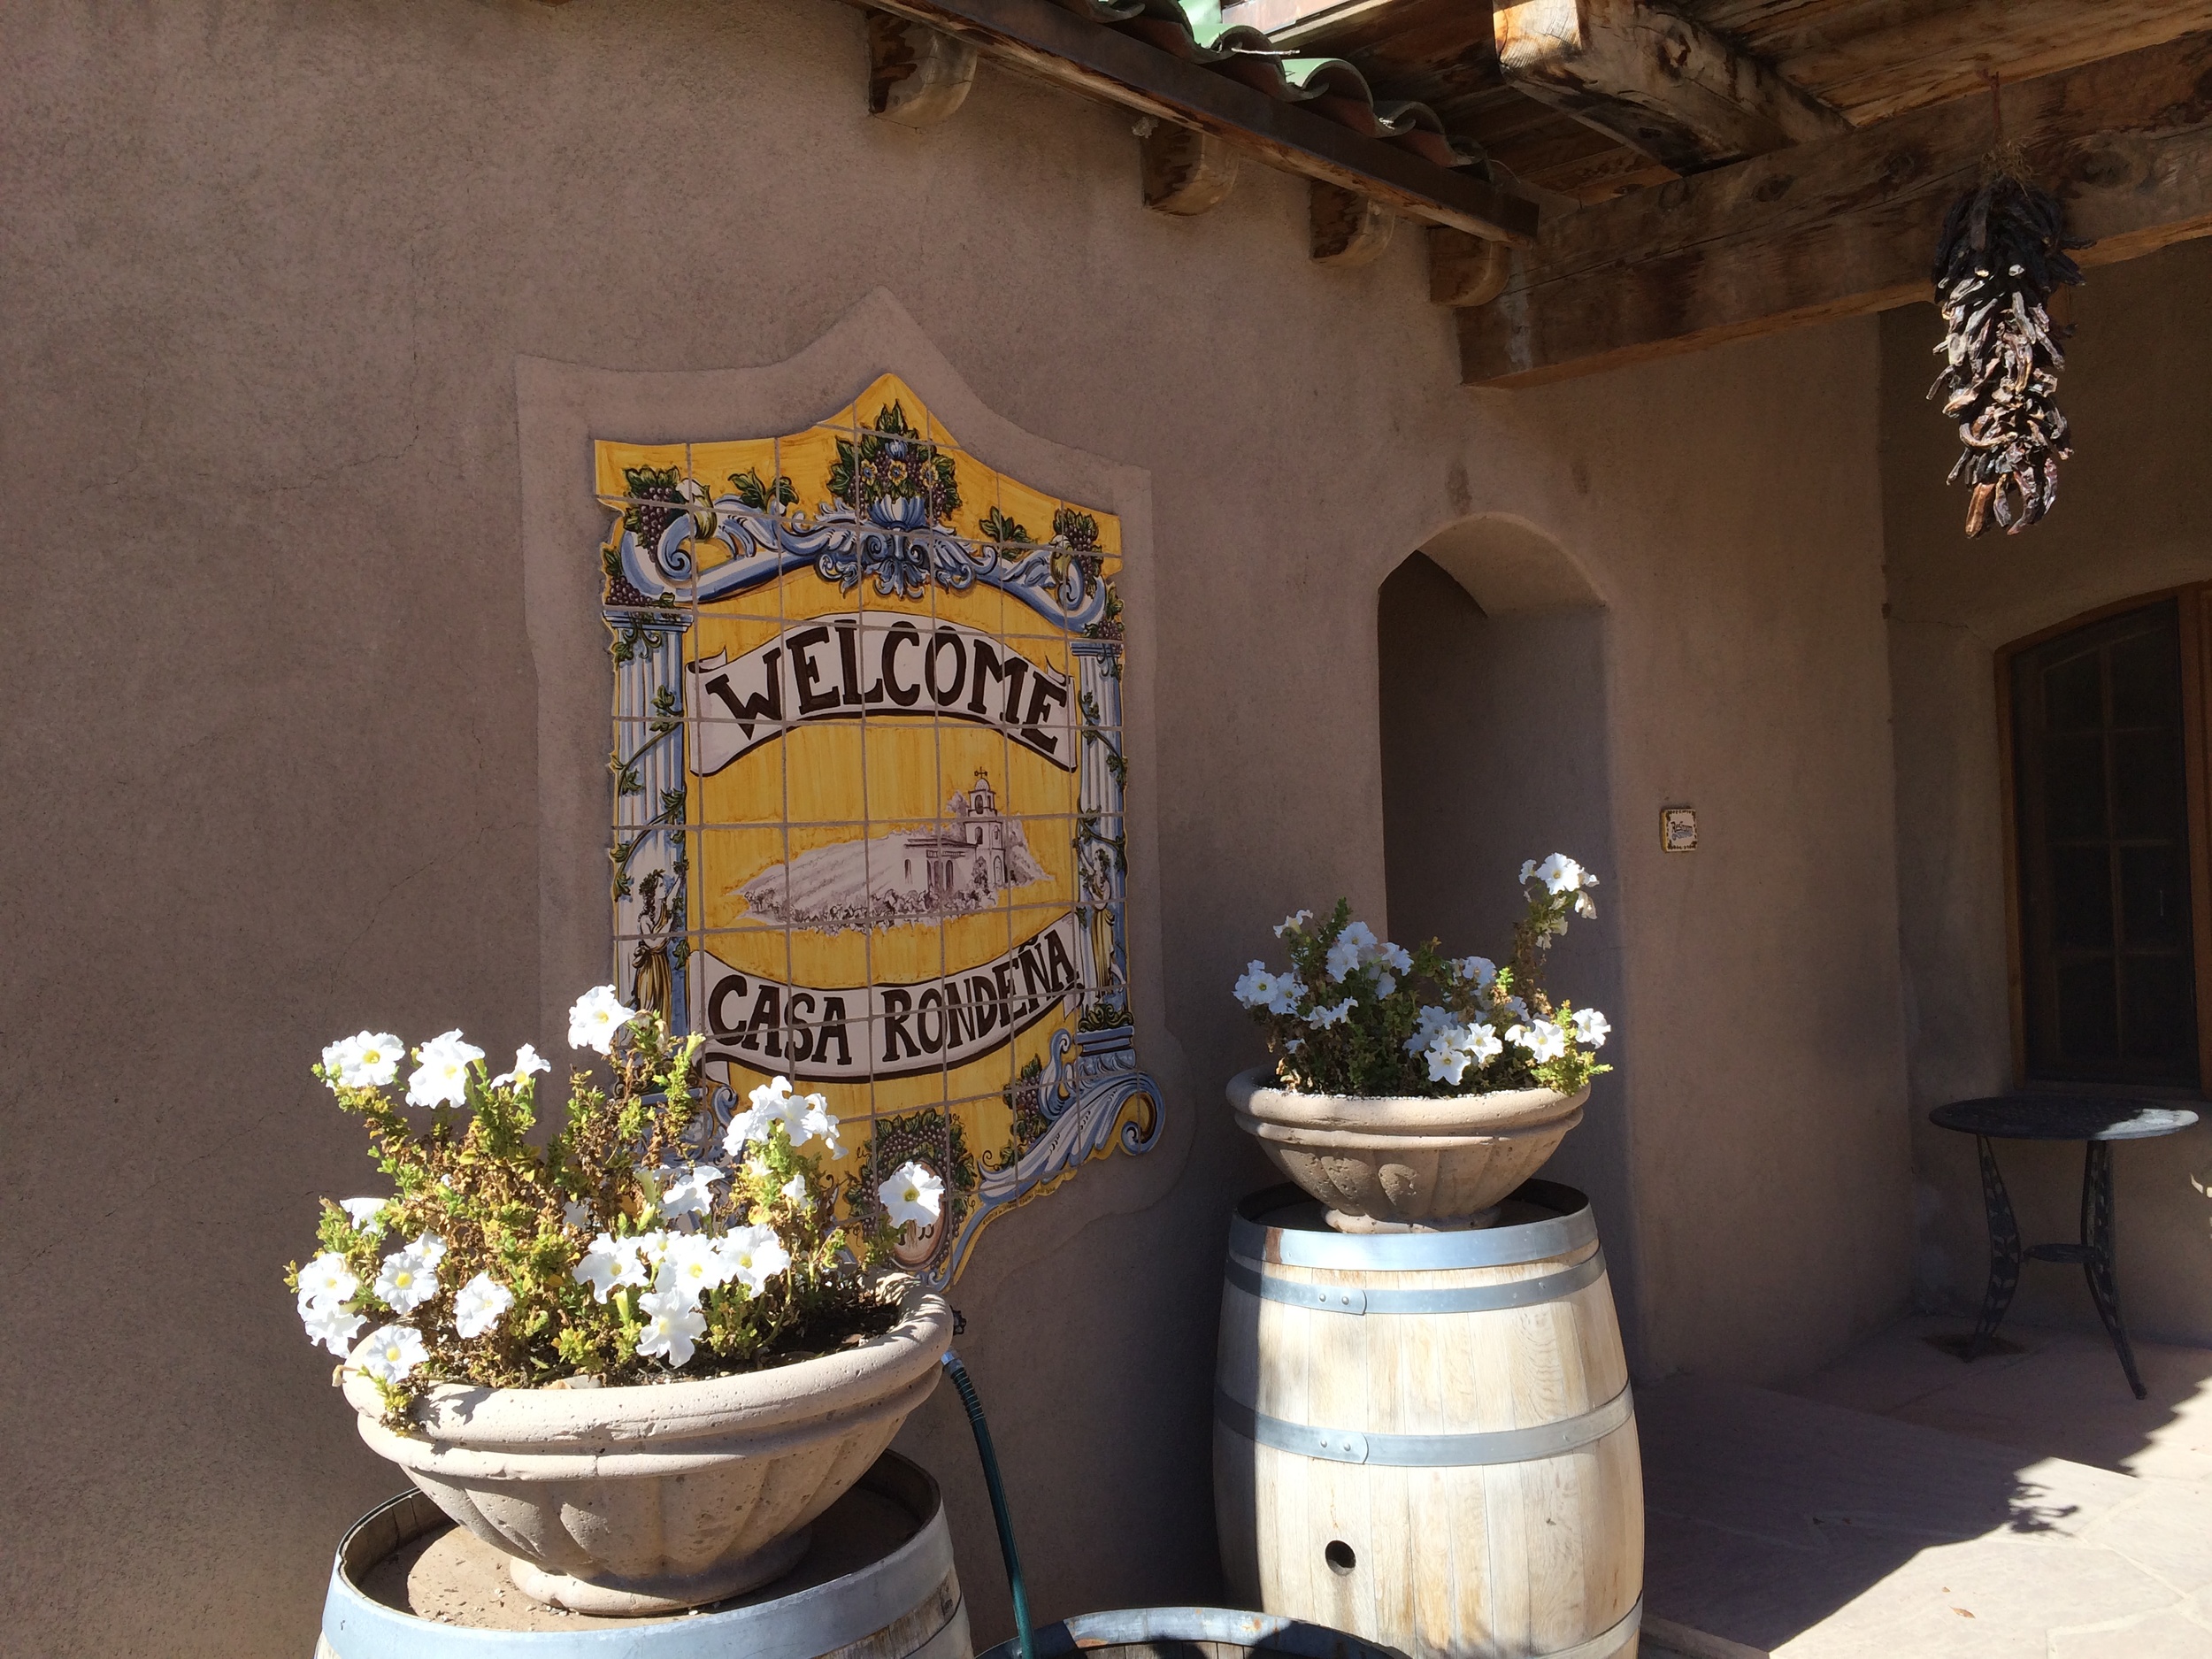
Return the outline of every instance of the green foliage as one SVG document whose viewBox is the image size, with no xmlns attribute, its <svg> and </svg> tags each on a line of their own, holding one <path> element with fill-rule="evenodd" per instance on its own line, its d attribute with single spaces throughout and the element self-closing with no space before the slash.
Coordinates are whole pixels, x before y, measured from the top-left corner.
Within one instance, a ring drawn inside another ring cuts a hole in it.
<svg viewBox="0 0 2212 1659">
<path fill-rule="evenodd" d="M 1289 952 L 1288 972 L 1275 972 L 1256 959 L 1237 983 L 1235 994 L 1265 1031 L 1279 1084 L 1300 1092 L 1361 1096 L 1443 1096 L 1541 1087 L 1571 1094 L 1604 1070 L 1594 1056 L 1609 1028 L 1601 1015 L 1550 998 L 1541 983 L 1550 943 L 1566 929 L 1569 911 L 1595 916 L 1586 890 L 1597 882 L 1569 860 L 1559 860 L 1567 885 L 1555 891 L 1530 864 L 1523 868 L 1529 908 L 1515 928 L 1513 954 L 1503 967 L 1479 957 L 1447 958 L 1434 939 L 1409 949 L 1376 939 L 1342 899 L 1318 926 L 1302 911 L 1277 928 Z"/>
<path fill-rule="evenodd" d="M 760 511 L 769 511 L 772 502 L 778 507 L 795 505 L 797 500 L 796 489 L 788 477 L 779 474 L 772 484 L 761 479 L 757 471 L 749 469 L 746 472 L 729 474 L 729 480 L 736 495 L 747 507 Z"/>
<path fill-rule="evenodd" d="M 672 1041 L 656 1014 L 638 1016 L 611 1056 L 611 1090 L 586 1071 L 573 1073 L 562 1125 L 549 1141 L 533 1135 L 537 1116 L 533 1079 L 492 1080 L 480 1059 L 471 1065 L 465 1107 L 406 1108 L 396 1086 L 350 1087 L 318 1065 L 342 1110 L 363 1120 L 373 1160 L 395 1189 L 378 1214 L 358 1223 L 334 1202 L 323 1201 L 316 1235 L 320 1250 L 341 1256 L 361 1286 L 348 1305 L 374 1325 L 402 1320 L 422 1333 L 430 1357 L 385 1395 L 396 1415 L 435 1381 L 526 1388 L 585 1373 L 616 1385 L 667 1379 L 668 1366 L 638 1354 L 641 1285 L 617 1288 L 602 1302 L 573 1272 L 601 1233 L 620 1240 L 664 1230 L 658 1173 L 706 1160 L 701 1139 L 713 1125 L 698 1103 L 699 1035 Z M 790 1263 L 750 1292 L 736 1279 L 702 1295 L 708 1326 L 683 1377 L 712 1376 L 791 1362 L 890 1328 L 901 1284 L 870 1277 L 890 1240 L 887 1226 L 838 1215 L 836 1184 L 816 1159 L 795 1149 L 780 1121 L 747 1144 L 743 1162 L 716 1159 L 726 1177 L 692 1227 L 720 1234 L 746 1225 L 772 1226 Z M 403 1314 L 373 1290 L 384 1257 L 426 1233 L 444 1242 L 434 1297 Z M 512 1294 L 512 1303 L 489 1333 L 465 1339 L 455 1329 L 455 1294 L 480 1271 Z M 286 1283 L 298 1288 L 296 1263 Z"/>
</svg>

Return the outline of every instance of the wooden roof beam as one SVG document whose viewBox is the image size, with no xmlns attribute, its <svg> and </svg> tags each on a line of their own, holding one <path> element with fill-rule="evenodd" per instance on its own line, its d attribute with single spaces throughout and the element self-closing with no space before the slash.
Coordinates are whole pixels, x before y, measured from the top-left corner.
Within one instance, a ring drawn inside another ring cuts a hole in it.
<svg viewBox="0 0 2212 1659">
<path fill-rule="evenodd" d="M 1908 112 L 1875 127 L 1549 218 L 1537 250 L 1516 257 L 1513 278 L 1489 305 L 1460 311 L 1463 382 L 1474 386 L 1531 385 L 1653 359 L 1806 323 L 1878 311 L 1932 296 L 1929 269 L 1948 204 L 1975 182 L 1993 137 L 1989 101 L 1980 96 Z M 2118 262 L 2212 232 L 2212 35 L 2198 35 L 2005 88 L 2006 135 L 2022 142 L 2030 173 L 2066 204 L 2070 234 L 2095 239 L 2078 257 L 2084 266 Z"/>
<path fill-rule="evenodd" d="M 1786 80 L 1767 62 L 1738 50 L 1695 19 L 1636 0 L 1506 0 L 1494 8 L 1493 25 L 1500 66 L 1507 82 L 1683 174 L 1694 173 L 1740 159 L 1847 133 L 1850 125 L 1838 111 Z"/>
<path fill-rule="evenodd" d="M 1471 171 L 1449 169 L 1170 53 L 1134 37 L 1080 18 L 1050 0 L 867 0 L 872 5 L 939 29 L 990 58 L 1145 115 L 1224 140 L 1273 166 L 1366 197 L 1383 209 L 1425 223 L 1449 227 L 1479 237 L 1528 246 L 1534 239 L 1539 214 L 1535 204 L 1500 188 Z"/>
</svg>

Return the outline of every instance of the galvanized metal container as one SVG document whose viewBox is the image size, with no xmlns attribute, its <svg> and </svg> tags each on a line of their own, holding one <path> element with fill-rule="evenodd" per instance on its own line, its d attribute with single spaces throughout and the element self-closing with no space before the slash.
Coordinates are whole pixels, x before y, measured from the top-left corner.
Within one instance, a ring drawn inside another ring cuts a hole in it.
<svg viewBox="0 0 2212 1659">
<path fill-rule="evenodd" d="M 461 1611 L 451 1624 L 409 1609 L 404 1563 L 432 1548 L 488 1551 L 454 1525 L 425 1494 L 413 1491 L 378 1507 L 346 1534 L 334 1565 L 315 1659 L 972 1659 L 972 1643 L 939 1489 L 928 1473 L 898 1455 L 886 1451 L 855 1486 L 814 1523 L 814 1546 L 791 1574 L 748 1595 L 686 1616 L 624 1619 L 557 1616 L 529 1603 L 531 1617 L 568 1628 L 502 1629 Z M 523 1603 L 519 1590 L 505 1591 L 511 1601 Z"/>
<path fill-rule="evenodd" d="M 1507 1200 L 1500 1225 L 1465 1231 L 1347 1234 L 1325 1225 L 1320 1207 L 1289 1186 L 1247 1199 L 1233 1218 L 1223 1301 L 1214 1435 L 1217 1511 L 1224 1565 L 1233 1593 L 1269 1612 L 1347 1631 L 1425 1659 L 1633 1659 L 1640 1624 L 1644 1523 L 1638 1440 L 1619 1329 L 1588 1201 L 1571 1187 L 1531 1180 Z"/>
</svg>

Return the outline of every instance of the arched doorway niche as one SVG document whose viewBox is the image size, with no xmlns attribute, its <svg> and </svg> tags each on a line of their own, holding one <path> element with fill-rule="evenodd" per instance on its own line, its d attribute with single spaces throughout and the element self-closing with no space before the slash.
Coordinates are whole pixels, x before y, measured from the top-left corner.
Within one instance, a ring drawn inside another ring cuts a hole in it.
<svg viewBox="0 0 2212 1659">
<path fill-rule="evenodd" d="M 1554 949 L 1551 987 L 1606 1011 L 1617 1026 L 1604 1058 L 1625 1070 L 1619 898 L 1609 782 L 1606 610 L 1595 585 L 1557 541 L 1524 519 L 1494 513 L 1460 520 L 1431 537 L 1384 579 L 1378 595 L 1378 652 L 1387 918 L 1392 936 L 1407 941 L 1438 937 L 1449 952 L 1502 956 L 1523 905 L 1515 877 L 1524 858 L 1565 851 L 1601 874 L 1599 920 L 1578 924 Z M 1582 1125 L 1568 1138 L 1544 1172 L 1587 1191 L 1596 1210 L 1633 1366 L 1640 1348 L 1628 1099 L 1618 1072 L 1599 1079 Z"/>
</svg>

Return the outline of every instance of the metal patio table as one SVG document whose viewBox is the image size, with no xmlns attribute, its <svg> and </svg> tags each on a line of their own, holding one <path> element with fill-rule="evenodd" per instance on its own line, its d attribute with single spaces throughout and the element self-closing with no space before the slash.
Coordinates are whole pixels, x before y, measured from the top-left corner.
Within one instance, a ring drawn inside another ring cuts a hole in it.
<svg viewBox="0 0 2212 1659">
<path fill-rule="evenodd" d="M 2199 1122 L 2198 1112 L 2133 1099 L 2025 1093 L 1955 1102 L 1932 1110 L 1928 1117 L 1935 1125 L 1976 1136 L 1991 1248 L 1990 1274 L 1978 1322 L 1962 1356 L 1968 1362 L 1978 1356 L 1998 1329 L 2016 1288 L 2024 1257 L 2082 1264 L 2094 1303 L 2137 1399 L 2146 1395 L 2122 1317 L 2116 1292 L 2111 1142 L 2171 1135 Z M 2085 1141 L 2079 1243 L 2039 1243 L 2024 1249 L 1992 1144 L 1997 1139 Z"/>
</svg>

